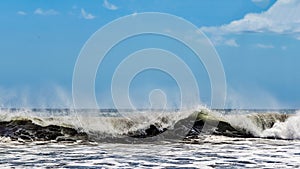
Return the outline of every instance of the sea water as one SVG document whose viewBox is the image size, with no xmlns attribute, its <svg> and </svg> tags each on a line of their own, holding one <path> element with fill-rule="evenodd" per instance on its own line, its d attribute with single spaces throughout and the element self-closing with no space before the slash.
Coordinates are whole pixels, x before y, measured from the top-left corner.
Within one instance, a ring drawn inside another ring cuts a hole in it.
<svg viewBox="0 0 300 169">
<path fill-rule="evenodd" d="M 270 111 L 262 110 L 234 110 L 232 111 L 224 110 L 222 114 L 233 126 L 239 125 L 256 134 L 255 138 L 228 137 L 220 135 L 205 134 L 186 142 L 181 140 L 135 143 L 136 144 L 100 142 L 92 141 L 58 142 L 54 140 L 37 141 L 12 140 L 7 137 L 0 137 L 0 168 L 30 168 L 34 167 L 65 168 L 150 168 L 176 168 L 180 167 L 195 168 L 300 168 L 300 151 L 299 128 L 299 113 L 295 110 L 274 110 Z M 255 116 L 266 112 L 273 114 L 288 114 L 292 115 L 283 122 L 277 121 L 272 127 L 263 130 L 254 122 L 248 121 L 246 117 Z M 34 112 L 40 112 L 41 110 L 11 110 L 1 110 L 1 117 L 2 121 L 14 119 L 13 117 L 28 116 Z M 65 119 L 57 122 L 57 117 L 47 121 L 45 116 L 43 124 L 48 125 L 52 123 L 57 125 L 67 123 L 71 118 L 69 110 L 56 110 L 60 117 L 65 117 Z M 275 136 L 275 139 L 269 139 L 265 136 Z M 69 127 L 74 122 L 74 118 L 73 121 L 69 121 Z M 53 110 L 45 111 L 44 112 L 53 112 Z"/>
</svg>

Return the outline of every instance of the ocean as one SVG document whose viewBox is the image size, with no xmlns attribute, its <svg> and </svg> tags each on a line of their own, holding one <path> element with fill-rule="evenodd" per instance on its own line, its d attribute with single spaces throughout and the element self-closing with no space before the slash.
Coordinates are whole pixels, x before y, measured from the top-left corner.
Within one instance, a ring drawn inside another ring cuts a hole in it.
<svg viewBox="0 0 300 169">
<path fill-rule="evenodd" d="M 202 109 L 178 111 L 178 110 L 165 112 L 153 110 L 126 111 L 122 112 L 115 110 L 84 110 L 56 109 L 0 109 L 0 168 L 300 168 L 300 113 L 296 110 L 212 110 L 204 108 Z"/>
</svg>

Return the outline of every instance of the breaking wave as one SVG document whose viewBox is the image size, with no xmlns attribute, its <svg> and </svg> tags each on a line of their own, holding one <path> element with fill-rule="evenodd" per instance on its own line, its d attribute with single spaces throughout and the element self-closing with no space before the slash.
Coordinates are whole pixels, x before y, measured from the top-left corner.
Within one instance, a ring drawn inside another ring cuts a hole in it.
<svg viewBox="0 0 300 169">
<path fill-rule="evenodd" d="M 294 111 L 270 111 L 230 110 L 210 110 L 202 107 L 193 110 L 161 112 L 159 111 L 127 111 L 121 114 L 115 110 L 82 110 L 78 111 L 66 109 L 48 109 L 44 110 L 34 109 L 0 109 L 0 140 L 35 141 L 68 141 L 72 142 L 81 141 L 93 141 L 100 142 L 104 141 L 111 142 L 117 141 L 136 142 L 142 138 L 153 138 L 169 131 L 169 134 L 164 136 L 168 139 L 173 139 L 172 134 L 178 134 L 179 130 L 185 130 L 186 134 L 184 140 L 194 139 L 201 135 L 213 134 L 216 135 L 222 135 L 232 137 L 257 137 L 273 139 L 300 139 L 300 112 Z"/>
</svg>

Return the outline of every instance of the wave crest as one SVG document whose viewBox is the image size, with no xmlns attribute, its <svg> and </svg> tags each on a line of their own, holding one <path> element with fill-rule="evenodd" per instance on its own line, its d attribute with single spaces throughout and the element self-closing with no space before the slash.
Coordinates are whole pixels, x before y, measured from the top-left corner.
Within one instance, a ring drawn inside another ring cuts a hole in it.
<svg viewBox="0 0 300 169">
<path fill-rule="evenodd" d="M 200 135 L 210 134 L 221 135 L 232 137 L 257 137 L 268 138 L 291 139 L 300 139 L 299 129 L 300 111 L 296 114 L 287 114 L 276 112 L 251 112 L 235 114 L 230 113 L 224 114 L 224 111 L 211 110 L 202 108 L 198 111 L 194 111 L 190 110 L 178 112 L 165 112 L 165 113 L 149 111 L 131 112 L 126 117 L 122 116 L 116 112 L 99 115 L 95 116 L 95 111 L 91 114 L 87 115 L 75 113 L 71 110 L 42 111 L 40 110 L 1 110 L 0 117 L 0 137 L 7 137 L 13 140 L 38 141 L 46 141 L 50 140 L 61 141 L 76 141 L 80 140 L 87 141 L 106 141 L 110 142 L 123 140 L 127 138 L 133 138 L 128 142 L 136 141 L 141 138 L 150 138 L 166 132 L 170 132 L 165 137 L 178 133 L 178 129 L 183 129 L 188 131 L 184 140 L 196 138 Z M 186 124 L 192 124 L 189 129 Z M 45 116 L 40 116 L 41 113 Z"/>
</svg>

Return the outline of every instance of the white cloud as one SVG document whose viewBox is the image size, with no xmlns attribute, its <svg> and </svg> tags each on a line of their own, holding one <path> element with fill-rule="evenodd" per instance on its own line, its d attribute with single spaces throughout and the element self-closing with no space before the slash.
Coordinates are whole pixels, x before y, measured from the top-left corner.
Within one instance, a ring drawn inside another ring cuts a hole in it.
<svg viewBox="0 0 300 169">
<path fill-rule="evenodd" d="M 108 2 L 108 0 L 104 0 L 103 2 L 103 6 L 108 9 L 111 10 L 116 10 L 119 8 L 117 6 Z"/>
<path fill-rule="evenodd" d="M 248 14 L 243 18 L 239 20 L 233 21 L 228 24 L 216 27 L 204 27 L 200 28 L 202 31 L 216 35 L 222 35 L 230 33 L 256 32 L 270 32 L 282 34 L 289 34 L 295 36 L 299 36 L 300 32 L 300 0 L 277 0 L 275 4 L 266 11 L 258 14 L 252 13 Z"/>
<path fill-rule="evenodd" d="M 139 13 L 135 12 L 130 15 L 135 16 Z"/>
<path fill-rule="evenodd" d="M 212 36 L 210 39 L 214 45 L 221 46 L 219 45 L 224 45 L 232 47 L 237 47 L 241 46 L 236 42 L 236 40 L 232 38 L 227 39 L 221 36 Z"/>
<path fill-rule="evenodd" d="M 59 12 L 53 9 L 46 10 L 40 9 L 42 8 L 37 8 L 34 12 L 34 14 L 41 15 L 58 15 L 59 13 Z"/>
<path fill-rule="evenodd" d="M 294 37 L 298 40 L 300 40 L 300 35 L 296 35 L 296 37 Z"/>
<path fill-rule="evenodd" d="M 239 47 L 239 46 L 236 41 L 235 39 L 230 39 L 228 40 L 227 40 L 223 43 L 226 45 L 233 47 Z"/>
<path fill-rule="evenodd" d="M 90 20 L 95 18 L 95 16 L 90 13 L 87 13 L 82 7 L 81 12 L 81 16 L 85 19 L 86 19 Z"/>
<path fill-rule="evenodd" d="M 27 13 L 23 11 L 18 11 L 17 14 L 20 15 L 27 15 Z"/>
<path fill-rule="evenodd" d="M 272 45 L 261 44 L 257 44 L 255 45 L 259 48 L 270 49 L 275 47 Z"/>
</svg>

